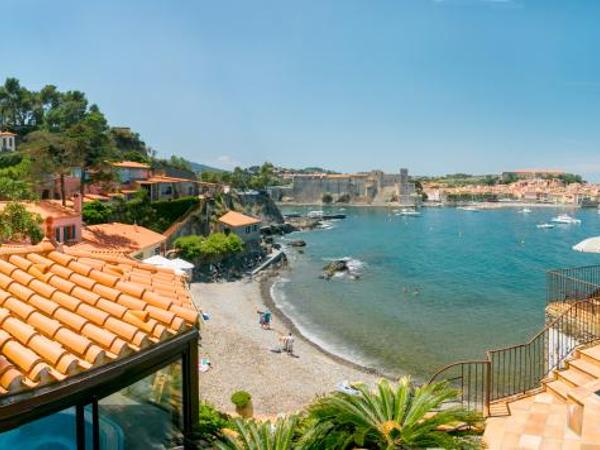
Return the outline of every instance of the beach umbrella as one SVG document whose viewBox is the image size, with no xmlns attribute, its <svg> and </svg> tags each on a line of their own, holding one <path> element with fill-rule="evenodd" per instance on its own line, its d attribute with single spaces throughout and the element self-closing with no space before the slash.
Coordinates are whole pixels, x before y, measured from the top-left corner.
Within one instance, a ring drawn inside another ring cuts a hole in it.
<svg viewBox="0 0 600 450">
<path fill-rule="evenodd" d="M 596 236 L 598 237 L 594 237 L 586 239 L 573 246 L 573 250 L 581 252 L 590 253 L 600 253 L 600 236 Z"/>
</svg>

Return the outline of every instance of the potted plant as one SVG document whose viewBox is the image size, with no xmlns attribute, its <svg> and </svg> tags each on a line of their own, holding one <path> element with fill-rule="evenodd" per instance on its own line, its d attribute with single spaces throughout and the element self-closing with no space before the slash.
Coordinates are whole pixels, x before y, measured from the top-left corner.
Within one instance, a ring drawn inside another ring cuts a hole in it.
<svg viewBox="0 0 600 450">
<path fill-rule="evenodd" d="M 236 412 L 242 417 L 246 418 L 250 418 L 253 416 L 253 412 L 252 397 L 248 392 L 244 391 L 237 391 L 232 394 L 231 399 L 236 408 Z"/>
</svg>

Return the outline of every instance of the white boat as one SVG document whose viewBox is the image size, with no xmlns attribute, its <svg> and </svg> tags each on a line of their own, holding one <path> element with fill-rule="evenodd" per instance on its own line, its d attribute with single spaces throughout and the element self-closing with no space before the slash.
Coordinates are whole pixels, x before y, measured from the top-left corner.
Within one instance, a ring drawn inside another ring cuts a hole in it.
<svg viewBox="0 0 600 450">
<path fill-rule="evenodd" d="M 567 214 L 562 214 L 558 216 L 551 219 L 551 222 L 562 224 L 580 224 L 582 220 L 571 217 Z"/>
<path fill-rule="evenodd" d="M 527 208 L 524 208 L 519 211 L 519 212 L 523 214 L 527 214 L 532 212 L 531 209 Z"/>
<path fill-rule="evenodd" d="M 466 211 L 475 212 L 479 212 L 480 210 L 478 207 L 474 206 L 465 206 L 461 207 L 456 208 L 462 210 Z"/>
<path fill-rule="evenodd" d="M 395 213 L 396 216 L 408 216 L 417 217 L 421 215 L 421 213 L 415 210 L 410 209 L 406 208 L 404 208 L 399 211 L 400 212 Z"/>
<path fill-rule="evenodd" d="M 537 228 L 542 229 L 547 229 L 554 228 L 555 226 L 554 224 L 548 223 L 544 223 L 536 225 Z"/>
<path fill-rule="evenodd" d="M 324 213 L 323 212 L 322 210 L 312 210 L 314 211 L 310 211 L 307 213 L 307 217 L 311 218 L 315 218 L 322 217 Z"/>
</svg>

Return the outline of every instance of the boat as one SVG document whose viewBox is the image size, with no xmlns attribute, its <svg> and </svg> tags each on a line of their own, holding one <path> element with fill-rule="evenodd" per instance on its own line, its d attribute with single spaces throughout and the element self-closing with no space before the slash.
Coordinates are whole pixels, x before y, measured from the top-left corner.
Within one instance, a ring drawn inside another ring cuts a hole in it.
<svg viewBox="0 0 600 450">
<path fill-rule="evenodd" d="M 535 226 L 539 229 L 550 229 L 555 227 L 555 225 L 550 223 L 542 223 Z"/>
<path fill-rule="evenodd" d="M 324 214 L 322 210 L 314 210 L 308 212 L 307 215 L 308 218 L 321 218 L 323 215 Z"/>
<path fill-rule="evenodd" d="M 533 212 L 528 208 L 524 208 L 520 210 L 519 213 L 526 214 Z"/>
<path fill-rule="evenodd" d="M 406 208 L 404 208 L 399 211 L 400 212 L 395 213 L 396 216 L 409 216 L 416 217 L 421 216 L 421 213 L 415 210 L 410 209 Z"/>
<path fill-rule="evenodd" d="M 474 206 L 462 206 L 464 207 L 460 207 L 456 208 L 458 209 L 471 212 L 479 212 L 480 210 L 478 207 Z"/>
<path fill-rule="evenodd" d="M 580 224 L 582 220 L 571 217 L 567 214 L 562 214 L 560 215 L 555 217 L 551 219 L 551 222 L 562 224 Z"/>
</svg>

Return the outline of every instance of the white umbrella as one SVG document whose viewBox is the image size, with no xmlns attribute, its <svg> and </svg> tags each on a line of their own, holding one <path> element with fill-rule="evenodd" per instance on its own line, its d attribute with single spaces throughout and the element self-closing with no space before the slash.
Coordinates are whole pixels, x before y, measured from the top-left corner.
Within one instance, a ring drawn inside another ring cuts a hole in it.
<svg viewBox="0 0 600 450">
<path fill-rule="evenodd" d="M 573 246 L 572 249 L 576 251 L 588 253 L 600 253 L 600 236 L 594 237 L 586 239 Z"/>
<path fill-rule="evenodd" d="M 191 274 L 191 269 L 193 269 L 194 265 L 180 258 L 178 258 L 171 260 L 159 255 L 155 255 L 142 261 L 144 262 L 158 267 L 168 268 L 174 270 L 178 274 Z"/>
</svg>

